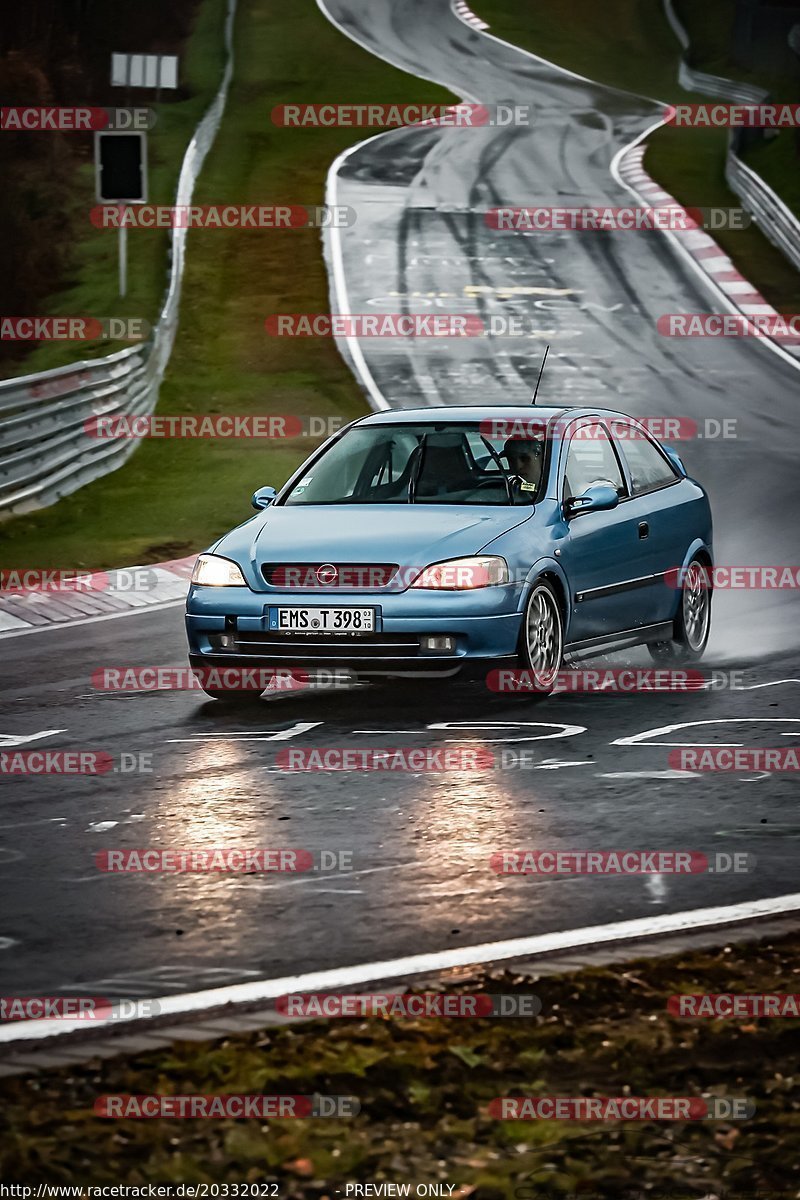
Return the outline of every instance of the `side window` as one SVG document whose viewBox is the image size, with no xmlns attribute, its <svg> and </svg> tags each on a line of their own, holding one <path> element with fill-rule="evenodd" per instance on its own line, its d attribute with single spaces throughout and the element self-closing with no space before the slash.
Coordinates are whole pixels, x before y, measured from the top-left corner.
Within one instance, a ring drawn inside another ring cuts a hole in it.
<svg viewBox="0 0 800 1200">
<path fill-rule="evenodd" d="M 625 485 L 619 463 L 610 439 L 602 425 L 594 423 L 582 426 L 573 433 L 569 443 L 566 462 L 563 494 L 564 498 L 580 496 L 590 487 L 596 484 L 605 484 L 614 487 L 620 496 L 625 495 Z"/>
<path fill-rule="evenodd" d="M 640 428 L 626 424 L 620 424 L 614 429 L 615 442 L 624 455 L 630 470 L 633 495 L 639 495 L 663 487 L 673 482 L 680 476 L 660 450 Z"/>
</svg>

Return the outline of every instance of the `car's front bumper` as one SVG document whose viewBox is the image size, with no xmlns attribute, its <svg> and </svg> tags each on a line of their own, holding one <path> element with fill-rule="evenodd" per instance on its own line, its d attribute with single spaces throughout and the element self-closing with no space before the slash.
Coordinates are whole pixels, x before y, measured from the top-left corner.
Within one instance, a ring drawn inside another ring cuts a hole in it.
<svg viewBox="0 0 800 1200">
<path fill-rule="evenodd" d="M 249 666 L 309 669 L 318 667 L 345 668 L 363 675 L 412 674 L 451 674 L 471 666 L 479 671 L 496 661 L 516 656 L 521 618 L 517 588 L 500 586 L 464 592 L 422 592 L 326 593 L 293 592 L 257 593 L 245 588 L 214 588 L 193 586 L 188 596 L 186 622 L 192 666 Z M 303 607 L 373 607 L 379 610 L 379 629 L 372 635 L 352 635 L 281 633 L 269 631 L 269 607 Z M 440 654 L 425 648 L 425 638 L 437 636 L 453 638 L 452 651 Z"/>
</svg>

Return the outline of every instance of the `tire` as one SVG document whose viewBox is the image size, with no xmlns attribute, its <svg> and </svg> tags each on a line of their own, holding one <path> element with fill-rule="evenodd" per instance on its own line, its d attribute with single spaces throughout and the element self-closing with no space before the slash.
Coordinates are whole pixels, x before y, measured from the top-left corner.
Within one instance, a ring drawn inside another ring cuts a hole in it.
<svg viewBox="0 0 800 1200">
<path fill-rule="evenodd" d="M 521 696 L 545 697 L 551 694 L 563 664 L 564 632 L 564 623 L 562 611 L 556 591 L 546 579 L 539 579 L 534 584 L 526 605 L 520 635 L 519 668 L 530 676 L 530 686 L 520 692 Z"/>
<path fill-rule="evenodd" d="M 647 644 L 652 659 L 657 663 L 683 663 L 700 661 L 705 651 L 710 633 L 712 590 L 708 574 L 708 565 L 698 557 L 693 557 L 684 572 L 679 611 L 674 621 L 673 636 L 671 640 Z"/>
</svg>

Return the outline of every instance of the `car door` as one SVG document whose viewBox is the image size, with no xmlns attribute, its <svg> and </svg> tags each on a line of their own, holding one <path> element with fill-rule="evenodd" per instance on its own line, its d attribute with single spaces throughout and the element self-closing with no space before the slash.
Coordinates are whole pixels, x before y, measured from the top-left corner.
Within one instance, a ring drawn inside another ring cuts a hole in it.
<svg viewBox="0 0 800 1200">
<path fill-rule="evenodd" d="M 682 564 L 691 539 L 691 524 L 683 510 L 695 497 L 691 485 L 681 486 L 686 482 L 658 445 L 638 422 L 616 419 L 608 422 L 612 438 L 627 467 L 629 487 L 632 498 L 641 510 L 641 519 L 647 525 L 646 550 L 646 568 L 654 578 L 648 599 L 653 621 L 663 621 L 675 614 L 675 591 L 664 583 L 664 575 Z"/>
<path fill-rule="evenodd" d="M 559 468 L 559 492 L 561 519 L 564 525 L 560 559 L 570 585 L 570 642 L 603 637 L 648 624 L 655 619 L 652 614 L 653 585 L 650 568 L 650 549 L 641 527 L 648 514 L 647 503 L 631 495 L 623 464 L 604 421 L 599 418 L 577 418 L 573 428 L 567 430 Z M 563 502 L 571 496 L 580 495 L 595 483 L 606 483 L 615 488 L 620 499 L 614 509 L 565 516 Z"/>
</svg>

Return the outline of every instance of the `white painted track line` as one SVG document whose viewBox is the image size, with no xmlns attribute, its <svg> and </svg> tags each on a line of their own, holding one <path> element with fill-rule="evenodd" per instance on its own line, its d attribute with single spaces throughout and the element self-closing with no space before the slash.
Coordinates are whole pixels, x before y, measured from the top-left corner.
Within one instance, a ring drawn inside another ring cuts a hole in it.
<svg viewBox="0 0 800 1200">
<path fill-rule="evenodd" d="M 435 973 L 454 968 L 469 967 L 613 942 L 629 942 L 729 925 L 800 911 L 800 892 L 777 897 L 726 906 L 718 906 L 494 942 L 280 978 L 260 980 L 196 992 L 158 998 L 154 1003 L 158 1017 L 191 1018 L 225 1005 L 253 1005 L 288 994 L 342 989 L 383 980 L 397 981 L 408 976 Z M 144 1017 L 131 1021 L 114 1020 L 98 1021 L 61 1020 L 13 1022 L 0 1026 L 0 1043 L 40 1042 L 76 1031 L 143 1028 L 148 1018 Z"/>
</svg>

